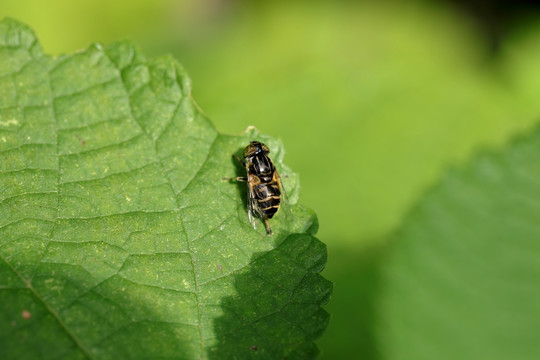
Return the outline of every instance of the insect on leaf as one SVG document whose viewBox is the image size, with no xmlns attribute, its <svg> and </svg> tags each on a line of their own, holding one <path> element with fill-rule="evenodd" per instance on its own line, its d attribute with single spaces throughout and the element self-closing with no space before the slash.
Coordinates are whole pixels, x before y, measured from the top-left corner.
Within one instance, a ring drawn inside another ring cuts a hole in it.
<svg viewBox="0 0 540 360">
<path fill-rule="evenodd" d="M 282 144 L 253 130 L 238 136 L 220 135 L 191 98 L 191 82 L 182 67 L 170 56 L 147 60 L 130 42 L 120 42 L 106 47 L 96 44 L 81 52 L 54 58 L 44 54 L 31 29 L 10 19 L 0 21 L 0 304 L 0 359 L 105 359 L 122 358 L 216 359 L 243 358 L 310 358 L 318 351 L 312 343 L 325 329 L 329 315 L 320 307 L 328 301 L 332 285 L 319 275 L 326 262 L 326 247 L 313 236 L 318 225 L 314 213 L 294 201 L 289 204 L 293 216 L 291 221 L 277 215 L 273 220 L 274 235 L 266 238 L 263 225 L 254 231 L 246 216 L 245 189 L 220 180 L 224 176 L 232 176 L 237 170 L 230 155 L 254 138 L 264 141 L 279 155 L 274 158 L 278 169 L 293 174 L 282 164 Z M 291 176 L 289 185 L 297 199 L 298 182 Z"/>
</svg>

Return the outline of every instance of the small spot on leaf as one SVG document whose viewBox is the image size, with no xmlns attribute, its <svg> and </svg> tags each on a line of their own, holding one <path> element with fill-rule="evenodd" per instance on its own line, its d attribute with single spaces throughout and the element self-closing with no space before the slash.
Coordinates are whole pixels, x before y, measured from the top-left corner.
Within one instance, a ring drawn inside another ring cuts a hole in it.
<svg viewBox="0 0 540 360">
<path fill-rule="evenodd" d="M 31 318 L 32 317 L 31 313 L 27 310 L 23 310 L 21 314 L 22 318 L 27 319 L 27 320 Z"/>
</svg>

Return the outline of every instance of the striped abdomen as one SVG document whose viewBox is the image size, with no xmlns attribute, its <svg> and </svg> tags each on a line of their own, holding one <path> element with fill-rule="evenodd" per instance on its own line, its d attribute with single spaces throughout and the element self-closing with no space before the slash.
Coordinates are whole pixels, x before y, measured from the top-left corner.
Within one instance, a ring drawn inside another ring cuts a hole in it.
<svg viewBox="0 0 540 360">
<path fill-rule="evenodd" d="M 277 181 L 272 181 L 268 183 L 261 183 L 257 185 L 253 186 L 253 192 L 256 203 L 257 201 L 258 208 L 261 213 L 268 218 L 272 218 L 279 208 L 280 204 L 280 198 L 281 192 Z"/>
<path fill-rule="evenodd" d="M 278 211 L 280 204 L 280 198 L 281 194 L 278 175 L 274 165 L 268 156 L 264 154 L 258 154 L 249 160 L 247 172 L 259 180 L 252 183 L 253 197 L 256 203 L 256 207 L 260 214 L 268 218 L 272 218 L 274 214 Z"/>
</svg>

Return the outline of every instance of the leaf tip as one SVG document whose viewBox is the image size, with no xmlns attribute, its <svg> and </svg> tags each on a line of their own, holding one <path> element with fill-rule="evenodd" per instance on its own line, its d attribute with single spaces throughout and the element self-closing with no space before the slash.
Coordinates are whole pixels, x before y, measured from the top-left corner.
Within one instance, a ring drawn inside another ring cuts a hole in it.
<svg viewBox="0 0 540 360">
<path fill-rule="evenodd" d="M 33 45 L 37 43 L 36 40 L 37 38 L 34 32 L 30 27 L 23 23 L 13 18 L 9 17 L 5 17 L 0 20 L 0 47 L 23 47 L 30 49 Z"/>
</svg>

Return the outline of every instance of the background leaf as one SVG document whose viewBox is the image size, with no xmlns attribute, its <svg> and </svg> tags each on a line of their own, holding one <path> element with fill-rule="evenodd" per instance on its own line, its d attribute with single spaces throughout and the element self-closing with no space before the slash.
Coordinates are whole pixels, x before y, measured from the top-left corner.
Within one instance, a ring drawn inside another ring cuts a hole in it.
<svg viewBox="0 0 540 360">
<path fill-rule="evenodd" d="M 298 204 L 298 179 L 282 162 L 284 153 L 281 143 L 251 130 L 239 136 L 220 135 L 192 101 L 190 81 L 182 68 L 170 56 L 147 60 L 127 41 L 106 47 L 96 44 L 82 52 L 53 59 L 43 54 L 31 30 L 13 20 L 3 20 L 0 24 L 0 300 L 3 305 L 0 324 L 0 355 L 4 358 L 215 358 L 230 353 L 242 358 L 256 355 L 263 358 L 312 356 L 317 351 L 312 342 L 325 329 L 329 316 L 319 307 L 328 300 L 332 285 L 318 274 L 326 262 L 326 247 L 312 236 L 318 228 L 314 213 Z M 291 176 L 284 181 L 291 198 L 272 222 L 275 235 L 266 238 L 262 223 L 255 231 L 248 222 L 245 206 L 245 184 L 236 185 L 221 181 L 222 176 L 234 176 L 241 171 L 230 156 L 255 138 L 269 144 L 278 170 Z"/>
<path fill-rule="evenodd" d="M 389 247 L 389 252 L 380 264 L 381 276 L 378 282 L 379 296 L 375 298 L 378 343 L 383 359 L 536 359 L 540 354 L 538 335 L 540 331 L 540 291 L 539 285 L 540 225 L 539 219 L 540 193 L 540 129 L 531 135 L 515 140 L 506 151 L 479 156 L 467 168 L 449 173 L 440 184 L 427 194 L 407 218 L 406 222 Z"/>
</svg>

